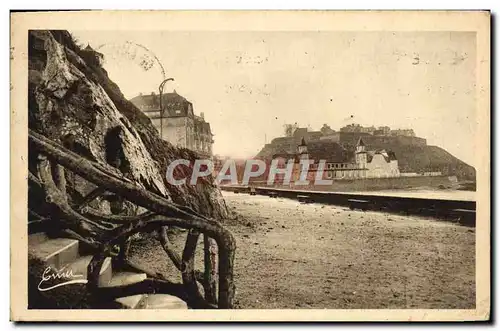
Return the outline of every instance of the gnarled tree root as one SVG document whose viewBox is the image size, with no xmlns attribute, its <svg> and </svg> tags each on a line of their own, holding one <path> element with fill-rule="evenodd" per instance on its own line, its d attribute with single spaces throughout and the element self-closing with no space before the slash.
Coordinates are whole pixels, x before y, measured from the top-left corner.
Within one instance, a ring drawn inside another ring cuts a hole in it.
<svg viewBox="0 0 500 331">
<path fill-rule="evenodd" d="M 236 247 L 232 234 L 217 221 L 206 217 L 187 207 L 178 205 L 155 193 L 148 191 L 136 183 L 126 178 L 116 168 L 88 160 L 37 133 L 30 130 L 29 135 L 30 148 L 39 153 L 37 175 L 30 173 L 30 183 L 42 188 L 45 193 L 46 201 L 50 207 L 52 220 L 42 219 L 32 225 L 38 231 L 45 224 L 57 225 L 60 229 L 72 233 L 76 238 L 85 242 L 96 250 L 88 268 L 88 289 L 98 298 L 115 298 L 128 291 L 142 293 L 163 293 L 174 292 L 180 297 L 185 299 L 191 307 L 208 308 L 232 308 L 234 295 L 233 271 L 234 255 Z M 120 260 L 127 264 L 129 239 L 133 234 L 158 231 L 161 245 L 182 275 L 183 284 L 172 284 L 153 272 L 148 272 L 149 279 L 134 286 L 116 289 L 103 289 L 98 287 L 99 271 L 115 245 L 121 245 Z M 88 206 L 92 200 L 107 193 L 114 194 L 122 200 L 127 200 L 136 205 L 145 208 L 148 212 L 138 215 L 104 215 Z M 66 189 L 65 171 L 69 171 L 80 176 L 98 187 L 74 205 L 69 201 Z M 183 254 L 179 256 L 173 249 L 166 234 L 166 227 L 174 226 L 189 230 Z M 205 273 L 194 270 L 194 257 L 200 234 L 203 234 L 204 248 Z M 218 299 L 215 294 L 215 267 L 216 263 L 218 274 Z M 197 282 L 203 283 L 205 298 L 200 294 Z M 215 243 L 218 251 L 218 261 L 214 261 Z"/>
</svg>

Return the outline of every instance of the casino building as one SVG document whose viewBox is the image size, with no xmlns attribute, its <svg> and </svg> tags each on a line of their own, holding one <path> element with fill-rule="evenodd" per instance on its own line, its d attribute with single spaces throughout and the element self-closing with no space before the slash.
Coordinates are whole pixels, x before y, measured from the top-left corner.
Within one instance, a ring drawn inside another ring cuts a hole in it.
<svg viewBox="0 0 500 331">
<path fill-rule="evenodd" d="M 212 148 L 214 142 L 213 137 L 209 123 L 205 120 L 203 111 L 199 116 L 194 114 L 193 104 L 174 90 L 172 93 L 163 93 L 162 98 L 163 114 L 161 114 L 160 109 L 159 95 L 155 94 L 154 92 L 149 95 L 140 95 L 130 100 L 133 104 L 145 113 L 152 121 L 163 139 L 168 141 L 176 146 L 190 149 L 199 153 L 204 157 L 211 158 L 213 153 Z"/>
</svg>

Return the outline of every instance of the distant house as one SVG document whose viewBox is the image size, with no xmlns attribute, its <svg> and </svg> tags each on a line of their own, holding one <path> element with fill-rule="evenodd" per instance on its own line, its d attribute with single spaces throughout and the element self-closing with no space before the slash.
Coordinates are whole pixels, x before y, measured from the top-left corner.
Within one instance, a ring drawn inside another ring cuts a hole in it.
<svg viewBox="0 0 500 331">
<path fill-rule="evenodd" d="M 172 93 L 167 93 L 163 94 L 162 101 L 163 112 L 160 112 L 160 104 L 159 95 L 152 93 L 149 95 L 140 95 L 130 100 L 133 104 L 144 112 L 152 121 L 164 140 L 166 140 L 176 146 L 187 148 L 197 152 L 207 157 L 212 155 L 213 137 L 209 123 L 205 121 L 203 112 L 198 116 L 194 114 L 193 108 L 193 104 L 175 91 Z"/>
<path fill-rule="evenodd" d="M 315 181 L 320 162 L 324 162 L 323 176 L 322 179 L 352 179 L 375 178 L 400 177 L 397 158 L 393 152 L 384 150 L 366 150 L 366 146 L 362 139 L 359 139 L 355 150 L 346 150 L 342 146 L 335 142 L 322 140 L 306 143 L 304 137 L 297 148 L 297 152 L 293 154 L 284 152 L 273 155 L 273 159 L 279 159 L 278 164 L 280 168 L 285 168 L 288 160 L 294 160 L 294 165 L 293 172 L 291 181 L 296 181 L 300 179 L 301 170 L 300 159 L 312 159 L 314 162 L 309 168 L 307 179 L 311 182 Z M 278 182 L 284 177 L 282 175 L 277 176 Z"/>
</svg>

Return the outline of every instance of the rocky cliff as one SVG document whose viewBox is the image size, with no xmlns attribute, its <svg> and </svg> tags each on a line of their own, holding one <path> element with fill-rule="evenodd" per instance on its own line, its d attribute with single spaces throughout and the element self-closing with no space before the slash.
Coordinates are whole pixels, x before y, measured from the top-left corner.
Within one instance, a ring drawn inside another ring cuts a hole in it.
<svg viewBox="0 0 500 331">
<path fill-rule="evenodd" d="M 208 179 L 195 186 L 188 185 L 174 186 L 167 182 L 165 176 L 167 166 L 172 160 L 180 158 L 194 160 L 197 156 L 193 151 L 177 148 L 162 140 L 149 119 L 123 96 L 117 85 L 110 80 L 105 70 L 101 67 L 93 53 L 79 48 L 68 31 L 30 31 L 29 46 L 29 128 L 48 137 L 89 160 L 117 168 L 124 176 L 146 189 L 171 199 L 175 202 L 191 208 L 207 216 L 220 219 L 227 217 L 227 208 L 218 188 Z M 79 177 L 68 173 L 66 180 L 71 199 L 79 199 L 91 189 Z M 43 213 L 43 201 L 37 197 L 36 192 L 30 191 L 29 201 L 30 207 Z M 29 149 L 30 167 L 34 166 L 36 153 Z M 191 169 L 184 168 L 179 175 L 189 176 Z"/>
</svg>

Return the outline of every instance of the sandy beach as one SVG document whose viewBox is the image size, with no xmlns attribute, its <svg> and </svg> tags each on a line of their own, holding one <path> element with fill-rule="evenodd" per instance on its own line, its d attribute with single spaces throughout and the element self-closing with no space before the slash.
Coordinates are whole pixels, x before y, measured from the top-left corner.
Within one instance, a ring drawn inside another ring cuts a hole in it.
<svg viewBox="0 0 500 331">
<path fill-rule="evenodd" d="M 374 309 L 389 308 L 474 308 L 475 301 L 475 229 L 447 222 L 414 216 L 407 216 L 376 212 L 351 211 L 345 208 L 318 204 L 302 204 L 293 200 L 224 192 L 225 201 L 233 214 L 233 219 L 226 221 L 226 225 L 233 233 L 237 242 L 235 265 L 236 301 L 237 308 L 329 308 L 333 309 L 356 308 Z M 132 255 L 136 260 L 180 282 L 180 277 L 157 242 L 141 240 L 132 246 Z M 185 235 L 181 234 L 173 240 L 178 249 L 182 249 Z M 202 250 L 197 253 L 197 267 L 202 268 Z"/>
</svg>

